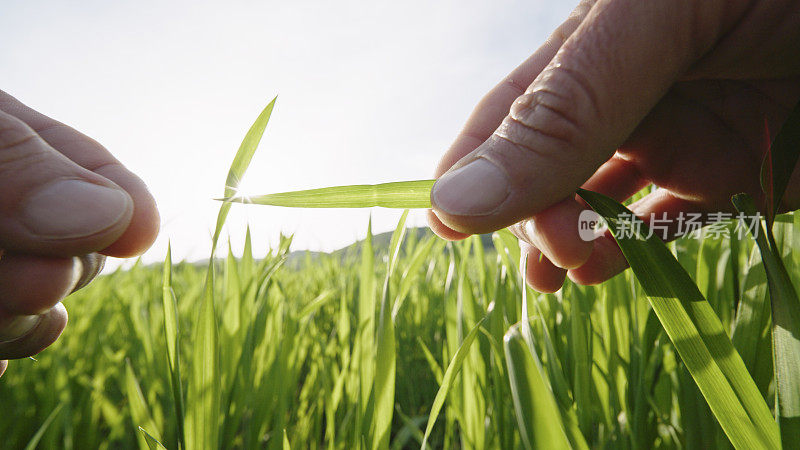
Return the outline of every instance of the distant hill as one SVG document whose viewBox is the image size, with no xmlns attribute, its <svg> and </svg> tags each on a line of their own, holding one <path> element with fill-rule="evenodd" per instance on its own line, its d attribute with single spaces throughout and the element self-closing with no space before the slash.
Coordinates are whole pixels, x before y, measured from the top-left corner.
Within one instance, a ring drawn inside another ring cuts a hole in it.
<svg viewBox="0 0 800 450">
<path fill-rule="evenodd" d="M 286 264 L 292 267 L 298 267 L 308 257 L 313 259 L 327 253 L 304 250 L 290 252 Z M 393 232 L 387 232 L 373 235 L 373 248 L 379 252 L 387 250 L 389 246 Z M 338 255 L 343 258 L 347 255 L 358 254 L 363 243 L 363 239 L 345 247 L 329 252 L 333 255 Z M 419 239 L 434 235 L 428 227 L 416 227 L 406 229 L 406 238 L 411 235 L 415 235 Z M 480 238 L 485 250 L 494 250 L 491 234 L 481 234 Z"/>
</svg>

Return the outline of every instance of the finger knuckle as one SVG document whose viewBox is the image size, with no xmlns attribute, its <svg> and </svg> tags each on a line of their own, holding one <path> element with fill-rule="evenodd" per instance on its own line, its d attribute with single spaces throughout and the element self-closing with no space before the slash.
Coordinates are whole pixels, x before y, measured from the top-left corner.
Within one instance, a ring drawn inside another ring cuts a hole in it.
<svg viewBox="0 0 800 450">
<path fill-rule="evenodd" d="M 596 98 L 590 84 L 577 71 L 556 66 L 549 69 L 531 89 L 516 100 L 499 130 L 498 134 L 521 147 L 554 158 L 572 159 L 580 156 L 581 151 L 587 144 L 588 128 L 598 119 Z"/>
<path fill-rule="evenodd" d="M 38 163 L 40 160 L 41 152 L 34 151 L 35 147 L 33 144 L 39 137 L 33 130 L 28 127 L 10 120 L 0 120 L 0 172 L 12 171 L 18 171 L 24 169 L 30 165 Z"/>
<path fill-rule="evenodd" d="M 37 134 L 30 128 L 11 120 L 0 120 L 0 151 L 5 151 L 19 147 L 24 145 L 37 137 Z"/>
</svg>

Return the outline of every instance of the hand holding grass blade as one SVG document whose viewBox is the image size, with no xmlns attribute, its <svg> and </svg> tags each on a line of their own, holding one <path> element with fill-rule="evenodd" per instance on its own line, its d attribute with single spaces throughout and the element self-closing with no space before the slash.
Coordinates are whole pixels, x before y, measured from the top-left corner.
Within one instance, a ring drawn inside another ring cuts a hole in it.
<svg viewBox="0 0 800 450">
<path fill-rule="evenodd" d="M 220 199 L 225 202 L 231 202 L 288 207 L 313 208 L 357 208 L 376 207 L 410 209 L 420 208 L 424 209 L 431 208 L 430 193 L 435 180 L 420 180 L 416 181 L 393 182 L 371 185 L 358 185 L 340 186 L 263 195 L 251 197 L 247 196 L 240 196 Z"/>
</svg>

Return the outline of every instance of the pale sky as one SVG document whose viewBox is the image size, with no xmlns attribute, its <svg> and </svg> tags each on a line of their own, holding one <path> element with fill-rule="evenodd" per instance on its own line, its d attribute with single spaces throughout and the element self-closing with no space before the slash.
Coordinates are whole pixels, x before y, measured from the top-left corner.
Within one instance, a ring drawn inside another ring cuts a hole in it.
<svg viewBox="0 0 800 450">
<path fill-rule="evenodd" d="M 154 247 L 143 256 L 145 262 L 163 261 L 167 242 L 171 240 L 174 260 L 207 258 L 218 204 L 211 199 L 221 195 L 228 167 L 248 127 L 272 97 L 278 95 L 277 107 L 243 184 L 243 192 L 254 195 L 305 188 L 430 178 L 437 162 L 481 96 L 540 45 L 578 1 L 446 1 L 442 2 L 318 1 L 58 1 L 2 0 L 0 11 L 0 88 L 40 111 L 74 127 L 101 142 L 149 185 L 162 213 L 162 231 Z M 235 205 L 226 225 L 235 250 L 241 249 L 246 224 L 250 223 L 256 252 L 262 255 L 281 233 L 296 235 L 292 249 L 334 250 L 363 237 L 371 212 L 375 233 L 393 229 L 401 212 L 382 209 L 310 210 Z M 409 218 L 411 225 L 424 225 L 424 213 L 415 211 Z"/>
</svg>

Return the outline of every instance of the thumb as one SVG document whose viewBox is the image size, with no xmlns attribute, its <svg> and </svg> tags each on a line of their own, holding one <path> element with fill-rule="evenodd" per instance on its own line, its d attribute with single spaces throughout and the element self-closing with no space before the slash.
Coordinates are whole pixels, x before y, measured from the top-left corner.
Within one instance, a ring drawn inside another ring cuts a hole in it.
<svg viewBox="0 0 800 450">
<path fill-rule="evenodd" d="M 126 229 L 133 213 L 133 202 L 127 193 L 111 181 L 79 166 L 52 148 L 26 124 L 12 115 L 0 111 L 0 248 L 15 252 L 59 256 L 79 255 L 103 249 L 115 241 Z"/>
<path fill-rule="evenodd" d="M 595 3 L 580 25 L 523 94 L 512 105 L 509 113 L 490 138 L 459 161 L 437 181 L 432 192 L 432 205 L 439 219 L 454 230 L 464 233 L 483 233 L 502 228 L 529 217 L 570 196 L 608 159 L 672 85 L 714 40 L 697 31 L 697 14 L 709 15 L 710 5 L 719 7 L 719 1 L 705 2 L 608 0 Z"/>
</svg>

